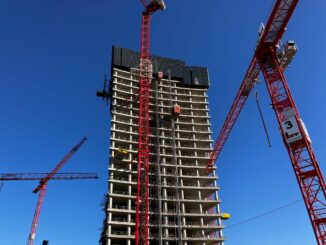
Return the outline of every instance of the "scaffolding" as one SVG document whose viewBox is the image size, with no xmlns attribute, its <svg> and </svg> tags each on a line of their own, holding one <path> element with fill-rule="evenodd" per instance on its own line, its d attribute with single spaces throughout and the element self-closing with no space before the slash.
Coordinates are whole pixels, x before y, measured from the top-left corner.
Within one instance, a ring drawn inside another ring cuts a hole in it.
<svg viewBox="0 0 326 245">
<path fill-rule="evenodd" d="M 159 78 L 155 83 L 155 113 L 156 133 L 156 165 L 157 195 L 157 211 L 156 209 L 157 215 L 158 234 L 157 237 L 158 241 L 158 245 L 163 245 L 162 232 L 162 202 L 161 198 L 162 196 L 161 192 L 162 188 L 161 177 L 161 165 L 160 167 L 161 162 L 160 151 L 161 151 L 160 144 L 160 117 L 159 113 L 158 94 L 158 86 Z"/>
<path fill-rule="evenodd" d="M 181 217 L 180 202 L 179 181 L 178 165 L 177 156 L 176 144 L 175 129 L 175 118 L 173 115 L 173 111 L 174 101 L 172 89 L 171 74 L 170 70 L 168 70 L 169 95 L 169 102 L 171 110 L 170 125 L 171 131 L 171 135 L 172 157 L 172 163 L 174 167 L 174 190 L 176 201 L 175 200 L 176 228 L 176 235 L 178 243 L 178 245 L 182 245 L 182 230 L 181 226 L 182 222 Z"/>
</svg>

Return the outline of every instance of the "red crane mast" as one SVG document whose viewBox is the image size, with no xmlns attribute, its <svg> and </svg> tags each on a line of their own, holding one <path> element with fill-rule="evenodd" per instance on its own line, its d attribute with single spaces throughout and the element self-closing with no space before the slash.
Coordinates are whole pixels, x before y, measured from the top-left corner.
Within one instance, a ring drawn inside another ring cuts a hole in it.
<svg viewBox="0 0 326 245">
<path fill-rule="evenodd" d="M 80 142 L 80 143 L 73 147 L 71 150 L 59 163 L 50 173 L 43 178 L 41 179 L 40 183 L 33 191 L 33 193 L 36 193 L 40 191 L 32 223 L 28 240 L 27 245 L 33 245 L 37 228 L 39 218 L 43 201 L 46 191 L 47 184 L 49 180 L 56 176 L 56 175 L 58 171 L 72 156 L 85 142 L 87 139 L 85 136 Z"/>
<path fill-rule="evenodd" d="M 313 150 L 309 136 L 299 114 L 283 72 L 284 68 L 280 64 L 277 54 L 277 46 L 285 31 L 286 26 L 296 7 L 298 0 L 277 0 L 271 14 L 266 26 L 260 36 L 254 55 L 226 120 L 216 142 L 210 157 L 207 167 L 208 172 L 211 172 L 216 161 L 248 97 L 258 78 L 260 71 L 262 71 L 277 119 L 281 133 L 285 146 L 288 151 L 294 170 L 316 238 L 318 245 L 326 245 L 326 219 L 325 182 Z"/>
<path fill-rule="evenodd" d="M 141 0 L 142 4 L 144 5 L 145 9 L 142 15 L 141 38 L 140 65 L 139 97 L 139 117 L 138 140 L 138 173 L 137 188 L 136 211 L 135 243 L 137 245 L 148 245 L 148 210 L 149 206 L 148 202 L 149 190 L 149 132 L 150 134 L 149 125 L 149 87 L 152 74 L 152 70 L 150 58 L 150 21 L 151 15 L 159 9 L 164 10 L 165 8 L 165 4 L 163 0 L 151 0 L 149 3 L 145 0 Z"/>
</svg>

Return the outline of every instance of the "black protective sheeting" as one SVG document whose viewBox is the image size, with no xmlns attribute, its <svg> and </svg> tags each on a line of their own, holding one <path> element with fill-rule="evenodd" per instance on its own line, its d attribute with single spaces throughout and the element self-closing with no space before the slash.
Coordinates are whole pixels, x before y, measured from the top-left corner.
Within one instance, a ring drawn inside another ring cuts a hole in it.
<svg viewBox="0 0 326 245">
<path fill-rule="evenodd" d="M 163 73 L 166 78 L 169 70 L 171 73 L 171 77 L 181 82 L 184 86 L 208 88 L 210 84 L 209 79 L 208 73 L 208 69 L 204 67 L 192 66 L 193 67 L 186 66 L 185 62 L 181 60 L 168 58 L 157 56 L 151 56 L 151 61 L 153 65 L 154 74 L 158 71 L 164 72 Z M 139 67 L 139 63 L 140 57 L 139 53 L 125 48 L 121 48 L 116 46 L 112 46 L 112 68 L 116 67 L 129 70 L 133 68 Z"/>
<path fill-rule="evenodd" d="M 120 67 L 122 63 L 121 58 L 122 60 L 122 52 L 121 54 L 122 49 L 118 48 L 115 48 L 113 45 L 112 52 L 112 64 L 118 64 Z"/>
<path fill-rule="evenodd" d="M 130 68 L 139 66 L 139 59 L 140 61 L 139 53 L 135 52 L 132 51 L 127 49 L 124 49 L 120 48 L 122 56 L 121 61 L 121 62 L 120 66 L 123 67 Z"/>
<path fill-rule="evenodd" d="M 192 75 L 192 85 L 196 85 L 209 87 L 210 83 L 209 85 L 208 69 L 206 68 L 194 66 L 191 67 Z"/>
<path fill-rule="evenodd" d="M 189 67 L 185 67 L 183 71 L 183 81 L 185 85 L 190 86 L 192 85 L 192 72 L 190 68 Z"/>
</svg>

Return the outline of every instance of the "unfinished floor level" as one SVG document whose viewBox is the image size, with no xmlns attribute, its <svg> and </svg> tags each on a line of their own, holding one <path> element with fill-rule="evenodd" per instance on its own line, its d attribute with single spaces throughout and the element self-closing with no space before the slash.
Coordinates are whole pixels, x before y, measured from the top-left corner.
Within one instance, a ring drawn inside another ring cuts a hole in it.
<svg viewBox="0 0 326 245">
<path fill-rule="evenodd" d="M 212 146 L 211 129 L 207 91 L 209 85 L 207 68 L 197 67 L 186 67 L 183 61 L 158 57 L 153 57 L 153 78 L 150 89 L 150 187 L 149 238 L 150 244 L 168 245 L 181 244 L 187 245 L 204 244 L 223 244 L 224 239 L 222 233 L 221 214 L 219 205 L 217 178 L 214 172 L 208 175 L 205 169 Z M 135 217 L 137 182 L 138 115 L 138 99 L 139 79 L 137 65 L 137 53 L 124 49 L 113 47 L 112 64 L 112 75 L 110 87 L 111 93 L 111 124 L 110 143 L 109 188 L 105 205 L 106 217 L 100 243 L 110 245 L 123 244 L 130 245 L 135 243 Z M 157 71 L 163 71 L 164 77 L 161 79 L 157 78 Z"/>
</svg>

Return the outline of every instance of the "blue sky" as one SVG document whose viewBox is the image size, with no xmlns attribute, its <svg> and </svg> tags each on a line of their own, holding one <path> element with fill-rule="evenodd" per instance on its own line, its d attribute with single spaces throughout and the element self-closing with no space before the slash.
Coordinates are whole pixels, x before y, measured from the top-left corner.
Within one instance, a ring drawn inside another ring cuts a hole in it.
<svg viewBox="0 0 326 245">
<path fill-rule="evenodd" d="M 104 103 L 95 97 L 96 90 L 102 87 L 103 75 L 109 71 L 111 46 L 115 44 L 138 51 L 140 44 L 140 25 L 142 6 L 138 0 L 59 1 L 38 1 L 1 0 L 0 5 L 0 136 L 0 172 L 46 172 L 51 170 L 61 159 L 85 134 L 90 139 L 63 168 L 61 172 L 98 172 L 100 179 L 85 181 L 54 181 L 49 183 L 37 232 L 36 245 L 44 239 L 50 240 L 51 244 L 68 245 L 84 245 L 97 244 L 104 215 L 99 205 L 107 189 L 107 179 L 109 136 L 109 118 L 108 109 Z M 248 0 L 244 1 L 187 0 L 167 1 L 167 11 L 155 14 L 152 19 L 151 50 L 153 54 L 184 59 L 188 64 L 209 67 L 211 86 L 209 93 L 213 128 L 215 139 L 222 126 L 252 56 L 260 23 L 265 20 L 273 1 Z M 278 131 L 277 123 L 263 82 L 257 88 L 273 147 L 268 148 L 254 98 L 250 97 L 218 161 L 221 207 L 223 211 L 231 213 L 232 217 L 225 225 L 231 225 L 261 213 L 299 199 L 300 194 L 288 156 Z M 286 73 L 295 101 L 312 139 L 314 148 L 321 167 L 325 171 L 326 153 L 326 132 L 323 125 L 326 118 L 324 92 L 326 88 L 324 74 L 326 67 L 326 35 L 324 30 L 326 2 L 322 0 L 300 1 L 287 29 L 284 40 L 296 40 L 300 50 Z M 303 203 L 298 203 L 286 209 L 242 225 L 224 230 L 228 245 L 275 245 L 310 245 L 315 243 L 312 229 Z M 16 181 L 6 183 L 0 194 L 0 245 L 20 245 L 26 243 L 37 198 L 32 192 L 37 182 Z"/>
</svg>

